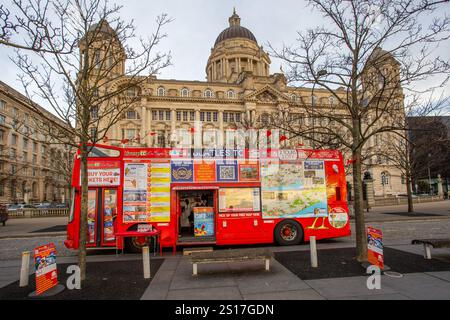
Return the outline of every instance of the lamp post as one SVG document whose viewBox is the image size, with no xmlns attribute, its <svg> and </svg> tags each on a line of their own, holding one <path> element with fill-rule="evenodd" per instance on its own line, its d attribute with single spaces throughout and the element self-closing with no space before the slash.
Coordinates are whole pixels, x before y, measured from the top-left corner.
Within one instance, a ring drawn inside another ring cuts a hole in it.
<svg viewBox="0 0 450 320">
<path fill-rule="evenodd" d="M 429 187 L 429 192 L 431 196 L 432 194 L 432 189 L 431 178 L 430 163 L 430 159 L 431 155 L 429 152 L 428 157 L 428 171 Z"/>
<path fill-rule="evenodd" d="M 313 149 L 315 149 L 315 119 L 314 115 L 315 105 L 315 99 L 314 94 L 315 86 L 317 82 L 317 80 L 315 80 L 313 85 L 311 97 L 312 113 L 312 130 L 313 128 L 312 137 L 313 138 L 312 145 Z M 318 78 L 317 79 L 323 76 L 325 76 L 329 73 L 325 70 L 323 69 L 319 71 L 318 70 L 316 78 Z"/>
</svg>

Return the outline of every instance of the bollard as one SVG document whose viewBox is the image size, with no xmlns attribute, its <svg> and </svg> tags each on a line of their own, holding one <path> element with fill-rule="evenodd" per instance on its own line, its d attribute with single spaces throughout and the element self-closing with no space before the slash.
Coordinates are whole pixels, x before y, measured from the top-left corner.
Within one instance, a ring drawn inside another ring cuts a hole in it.
<svg viewBox="0 0 450 320">
<path fill-rule="evenodd" d="M 143 252 L 143 263 L 144 275 L 144 279 L 148 279 L 151 277 L 150 268 L 150 261 L 149 248 L 150 247 L 146 246 L 142 248 Z"/>
<path fill-rule="evenodd" d="M 317 254 L 316 243 L 316 238 L 315 236 L 311 236 L 310 239 L 310 245 L 311 261 L 311 265 L 313 268 L 317 268 L 318 266 Z"/>
<path fill-rule="evenodd" d="M 22 261 L 20 273 L 20 287 L 24 287 L 28 286 L 29 280 L 29 272 L 30 256 L 30 252 L 28 251 L 24 251 L 26 252 L 22 252 Z"/>
</svg>

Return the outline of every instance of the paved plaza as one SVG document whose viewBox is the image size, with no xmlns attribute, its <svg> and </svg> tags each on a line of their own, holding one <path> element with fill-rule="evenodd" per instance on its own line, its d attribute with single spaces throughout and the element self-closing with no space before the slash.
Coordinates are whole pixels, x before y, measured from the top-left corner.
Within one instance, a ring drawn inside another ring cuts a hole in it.
<svg viewBox="0 0 450 320">
<path fill-rule="evenodd" d="M 401 274 L 381 275 L 381 289 L 368 290 L 366 282 L 368 278 L 363 271 L 361 276 L 342 277 L 321 279 L 303 279 L 289 270 L 274 257 L 271 261 L 271 270 L 266 272 L 262 261 L 199 265 L 199 277 L 193 277 L 191 260 L 179 252 L 174 257 L 170 250 L 164 252 L 163 257 L 152 255 L 151 259 L 163 259 L 162 264 L 140 298 L 144 300 L 195 300 L 200 299 L 269 300 L 346 299 L 450 299 L 450 249 L 433 249 L 433 262 L 448 263 L 448 270 L 405 273 Z M 63 243 L 65 236 L 59 231 L 47 233 L 31 233 L 34 231 L 64 224 L 68 218 L 37 218 L 24 220 L 9 220 L 7 226 L 0 229 L 0 290 L 18 280 L 20 268 L 20 253 L 45 243 L 55 242 L 58 252 L 58 264 L 76 263 L 76 253 L 64 248 Z M 380 207 L 367 215 L 369 225 L 383 229 L 385 247 L 416 255 L 422 259 L 423 249 L 421 245 L 411 245 L 411 240 L 417 238 L 439 238 L 448 237 L 450 230 L 450 200 L 437 203 L 423 204 L 417 206 L 418 212 L 439 213 L 438 217 L 425 217 L 410 219 L 400 216 L 392 221 L 393 215 L 382 213 L 395 211 L 402 212 L 402 208 Z M 116 255 L 112 252 L 95 252 L 88 255 L 88 262 L 103 262 L 141 260 L 142 256 L 135 254 Z M 323 241 L 318 242 L 319 269 L 323 251 L 354 247 L 354 236 L 350 237 Z M 275 253 L 309 251 L 308 243 L 290 247 L 264 246 Z M 22 237 L 18 232 L 22 229 Z"/>
</svg>

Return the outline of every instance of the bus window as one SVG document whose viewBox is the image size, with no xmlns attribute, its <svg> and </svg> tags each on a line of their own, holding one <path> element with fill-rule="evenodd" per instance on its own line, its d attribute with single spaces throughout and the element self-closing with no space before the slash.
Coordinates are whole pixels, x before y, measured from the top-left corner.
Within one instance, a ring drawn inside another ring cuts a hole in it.
<svg viewBox="0 0 450 320">
<path fill-rule="evenodd" d="M 248 188 L 221 188 L 219 191 L 219 212 L 223 213 L 228 212 L 258 212 L 261 210 L 260 207 L 261 200 L 260 195 L 260 188 Z"/>
<path fill-rule="evenodd" d="M 70 206 L 69 219 L 69 223 L 73 221 L 74 217 L 74 213 L 75 199 L 76 190 L 74 189 L 73 188 L 72 193 Z"/>
<path fill-rule="evenodd" d="M 88 157 L 92 158 L 105 157 L 119 157 L 120 155 L 120 151 L 118 150 L 105 148 L 99 147 L 93 147 L 90 151 L 88 155 Z"/>
</svg>

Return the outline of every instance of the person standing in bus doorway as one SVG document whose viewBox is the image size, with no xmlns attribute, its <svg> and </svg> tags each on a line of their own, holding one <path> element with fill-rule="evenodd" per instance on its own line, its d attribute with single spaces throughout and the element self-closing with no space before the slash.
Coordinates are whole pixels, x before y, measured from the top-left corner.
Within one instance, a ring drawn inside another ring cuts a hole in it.
<svg viewBox="0 0 450 320">
<path fill-rule="evenodd" d="M 189 203 L 189 201 L 187 198 L 180 201 L 180 213 L 178 217 L 178 225 L 179 237 L 182 237 L 182 234 L 183 222 L 187 214 L 188 207 Z"/>
</svg>

